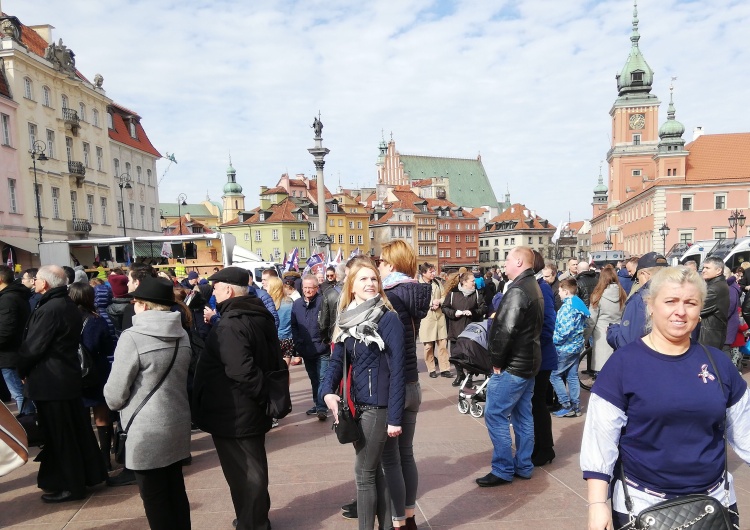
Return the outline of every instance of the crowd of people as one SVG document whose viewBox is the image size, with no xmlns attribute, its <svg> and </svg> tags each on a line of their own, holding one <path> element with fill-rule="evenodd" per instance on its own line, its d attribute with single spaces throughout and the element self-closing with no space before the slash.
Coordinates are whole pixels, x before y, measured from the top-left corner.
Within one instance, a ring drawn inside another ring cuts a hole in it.
<svg viewBox="0 0 750 530">
<path fill-rule="evenodd" d="M 493 446 L 490 472 L 475 480 L 480 487 L 495 487 L 530 478 L 535 468 L 555 460 L 552 419 L 586 416 L 580 463 L 589 488 L 589 529 L 626 525 L 634 509 L 626 508 L 620 474 L 626 475 L 637 512 L 662 498 L 705 490 L 716 494 L 726 482 L 733 518 L 738 518 L 730 476 L 723 476 L 723 435 L 745 460 L 750 460 L 747 386 L 738 372 L 737 345 L 743 342 L 740 316 L 750 315 L 750 267 L 728 272 L 720 260 L 705 259 L 700 276 L 695 267 L 668 267 L 665 257 L 653 252 L 612 266 L 571 260 L 563 273 L 536 251 L 518 246 L 508 254 L 504 270 L 461 270 L 438 274 L 433 263 L 421 263 L 405 240 L 387 242 L 378 261 L 361 255 L 313 274 L 264 270 L 260 289 L 242 267 L 226 267 L 205 278 L 192 271 L 178 279 L 167 269 L 136 263 L 128 270 L 97 271 L 91 279 L 84 271 L 54 266 L 26 270 L 17 279 L 9 267 L 0 267 L 0 369 L 20 415 L 36 414 L 44 439 L 38 478 L 44 503 L 82 499 L 90 486 L 137 484 L 151 528 L 190 528 L 190 511 L 182 470 L 190 461 L 190 430 L 199 428 L 211 435 L 235 507 L 237 529 L 270 529 L 266 433 L 285 420 L 267 415 L 267 374 L 303 363 L 310 383 L 308 416 L 337 423 L 343 401 L 350 403 L 358 419 L 362 436 L 354 444 L 356 497 L 342 507 L 344 517 L 358 519 L 359 529 L 414 527 L 419 477 L 413 442 L 422 399 L 417 343 L 422 343 L 428 377 L 452 379 L 453 387 L 473 386 L 472 375 L 451 367 L 450 353 L 467 325 L 483 321 L 487 327 L 487 354 L 492 366 L 486 393 L 485 423 Z M 577 359 L 587 346 L 592 350 L 589 369 L 596 381 L 587 408 L 581 401 Z M 122 471 L 108 476 L 117 442 L 126 438 Z M 93 376 L 82 377 L 81 351 L 93 358 Z M 724 394 L 707 389 L 718 378 Z M 700 473 L 688 472 L 697 460 L 704 463 Z M 349 395 L 342 395 L 342 380 L 348 380 Z"/>
</svg>

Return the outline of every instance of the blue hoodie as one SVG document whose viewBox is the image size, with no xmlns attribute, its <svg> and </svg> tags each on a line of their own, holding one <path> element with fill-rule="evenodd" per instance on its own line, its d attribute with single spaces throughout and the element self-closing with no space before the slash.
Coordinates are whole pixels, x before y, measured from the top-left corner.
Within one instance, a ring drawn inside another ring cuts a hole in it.
<svg viewBox="0 0 750 530">
<path fill-rule="evenodd" d="M 574 295 L 565 299 L 560 309 L 557 313 L 553 341 L 558 352 L 563 353 L 573 353 L 577 354 L 583 351 L 584 347 L 584 334 L 590 313 L 582 299 Z"/>
<path fill-rule="evenodd" d="M 619 269 L 617 273 L 618 279 L 625 293 L 629 295 L 633 284 L 633 280 L 625 267 Z"/>
</svg>

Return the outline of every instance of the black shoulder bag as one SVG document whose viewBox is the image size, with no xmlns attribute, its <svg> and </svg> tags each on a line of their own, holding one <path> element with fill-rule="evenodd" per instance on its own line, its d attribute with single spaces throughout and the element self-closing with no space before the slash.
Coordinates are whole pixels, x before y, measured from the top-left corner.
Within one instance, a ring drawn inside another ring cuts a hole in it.
<svg viewBox="0 0 750 530">
<path fill-rule="evenodd" d="M 728 507 L 714 497 L 704 494 L 694 494 L 679 496 L 672 499 L 660 502 L 645 509 L 635 516 L 633 512 L 633 503 L 628 493 L 626 479 L 622 464 L 620 470 L 620 478 L 622 482 L 626 508 L 630 515 L 629 528 L 644 530 L 733 530 L 734 526 L 731 521 Z M 728 451 L 728 445 L 726 437 L 726 409 L 724 419 L 724 439 L 725 451 L 723 476 L 724 480 L 725 504 L 729 502 L 729 483 L 727 469 Z M 719 372 L 710 353 L 706 347 L 701 344 L 709 360 L 718 380 L 719 388 L 723 396 L 723 386 Z"/>
<path fill-rule="evenodd" d="M 130 418 L 127 425 L 123 431 L 121 423 L 118 420 L 118 426 L 116 431 L 115 444 L 115 461 L 126 466 L 126 449 L 127 434 L 136 416 L 163 383 L 171 370 L 176 358 L 178 351 L 180 339 L 177 339 L 173 355 L 170 363 L 167 369 L 159 381 L 137 408 Z"/>
<path fill-rule="evenodd" d="M 88 321 L 92 317 L 86 317 L 83 322 L 78 348 L 78 357 L 81 368 L 82 380 L 82 388 L 86 389 L 95 387 L 100 384 L 99 376 L 96 365 L 96 361 L 93 355 L 83 343 L 83 337 L 82 335 Z"/>
<path fill-rule="evenodd" d="M 359 441 L 362 436 L 362 430 L 360 424 L 359 419 L 355 418 L 348 404 L 349 389 L 348 386 L 348 374 L 346 358 L 347 356 L 345 347 L 344 346 L 343 359 L 343 394 L 340 402 L 341 406 L 338 413 L 338 421 L 332 425 L 332 429 L 335 430 L 338 439 L 341 444 L 353 443 Z M 353 346 L 356 353 L 356 339 Z"/>
</svg>

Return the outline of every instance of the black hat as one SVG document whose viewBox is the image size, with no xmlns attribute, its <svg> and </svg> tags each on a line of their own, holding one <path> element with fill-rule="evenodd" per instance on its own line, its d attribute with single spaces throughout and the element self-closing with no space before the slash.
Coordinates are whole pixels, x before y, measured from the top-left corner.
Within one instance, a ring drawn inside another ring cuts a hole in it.
<svg viewBox="0 0 750 530">
<path fill-rule="evenodd" d="M 174 290 L 174 286 L 172 282 L 164 278 L 147 276 L 139 282 L 139 286 L 130 294 L 132 298 L 147 301 L 166 306 L 171 306 L 175 303 Z"/>
<path fill-rule="evenodd" d="M 245 287 L 249 286 L 249 278 L 250 280 L 249 272 L 245 269 L 238 267 L 226 267 L 208 278 L 208 281 L 219 282 Z"/>
<path fill-rule="evenodd" d="M 638 272 L 644 269 L 655 267 L 664 267 L 668 266 L 668 262 L 664 256 L 655 252 L 650 252 L 645 254 L 638 260 L 636 272 L 637 277 Z"/>
</svg>

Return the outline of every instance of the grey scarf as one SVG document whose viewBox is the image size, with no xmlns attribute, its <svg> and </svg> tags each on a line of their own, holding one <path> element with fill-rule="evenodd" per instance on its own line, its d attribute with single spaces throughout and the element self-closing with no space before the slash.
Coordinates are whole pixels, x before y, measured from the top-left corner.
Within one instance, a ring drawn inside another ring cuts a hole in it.
<svg viewBox="0 0 750 530">
<path fill-rule="evenodd" d="M 365 302 L 355 306 L 353 301 L 347 309 L 340 313 L 338 320 L 339 333 L 333 342 L 343 342 L 346 338 L 350 337 L 363 342 L 368 345 L 374 342 L 383 350 L 385 346 L 383 341 L 377 331 L 378 327 L 377 323 L 380 319 L 388 310 L 379 294 L 373 298 Z"/>
</svg>

